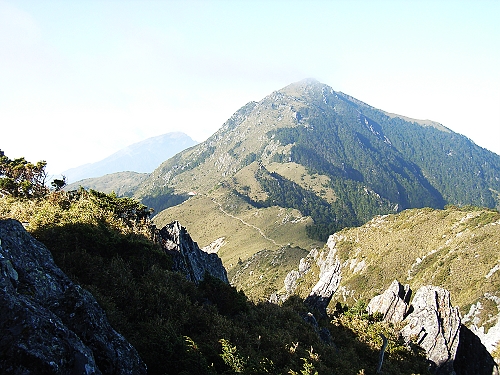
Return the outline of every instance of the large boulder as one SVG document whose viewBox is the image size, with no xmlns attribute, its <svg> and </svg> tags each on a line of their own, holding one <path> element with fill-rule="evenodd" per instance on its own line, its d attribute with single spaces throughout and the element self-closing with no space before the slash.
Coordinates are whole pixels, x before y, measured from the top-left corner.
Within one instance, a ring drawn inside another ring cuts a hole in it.
<svg viewBox="0 0 500 375">
<path fill-rule="evenodd" d="M 412 292 L 408 285 L 403 286 L 396 279 L 384 293 L 373 298 L 368 305 L 367 309 L 370 314 L 377 312 L 383 314 L 383 320 L 394 323 L 407 322 L 400 333 L 406 341 L 415 343 L 425 350 L 430 366 L 431 373 L 442 375 L 498 375 L 497 365 L 478 337 L 470 330 L 462 324 L 458 308 L 451 306 L 450 294 L 447 290 L 440 287 L 427 285 L 422 287 L 416 292 L 411 305 L 409 303 Z"/>
<path fill-rule="evenodd" d="M 185 274 L 188 280 L 198 283 L 204 279 L 206 273 L 221 280 L 229 285 L 226 270 L 217 254 L 205 252 L 200 249 L 197 243 L 192 240 L 185 227 L 181 226 L 177 220 L 162 228 L 159 232 L 160 243 L 166 252 L 172 256 L 173 262 L 173 270 Z"/>
<path fill-rule="evenodd" d="M 104 312 L 90 293 L 74 283 L 56 266 L 48 249 L 29 234 L 19 222 L 10 219 L 0 221 L 0 374 L 146 374 L 146 367 L 135 349 L 119 334 L 110 325 Z"/>
<path fill-rule="evenodd" d="M 369 314 L 373 314 L 377 312 L 382 314 L 384 320 L 393 323 L 401 322 L 407 315 L 409 308 L 409 304 L 412 292 L 408 284 L 403 286 L 395 279 L 388 289 L 382 294 L 374 297 L 368 304 L 367 309 Z"/>
<path fill-rule="evenodd" d="M 460 327 L 461 323 L 458 308 L 451 305 L 450 296 L 450 292 L 440 287 L 428 285 L 422 287 L 416 292 L 412 302 L 412 311 L 406 319 L 407 323 L 401 332 L 404 338 L 408 340 L 412 339 L 421 347 L 426 351 L 427 357 L 432 363 L 432 370 L 437 374 L 455 374 L 453 364 L 457 351 L 459 340 Z"/>
</svg>

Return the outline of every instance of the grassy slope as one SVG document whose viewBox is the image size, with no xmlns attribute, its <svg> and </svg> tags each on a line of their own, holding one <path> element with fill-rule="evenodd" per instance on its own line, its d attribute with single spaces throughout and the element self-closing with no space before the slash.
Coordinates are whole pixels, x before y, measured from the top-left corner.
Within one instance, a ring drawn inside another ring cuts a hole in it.
<svg viewBox="0 0 500 375">
<path fill-rule="evenodd" d="M 225 243 L 218 254 L 221 258 L 225 266 L 229 270 L 236 266 L 239 260 L 246 260 L 258 252 L 265 249 L 274 251 L 283 247 L 296 246 L 303 248 L 323 245 L 307 239 L 305 231 L 306 225 L 310 223 L 312 219 L 302 217 L 297 210 L 281 208 L 276 206 L 262 209 L 257 209 L 249 205 L 226 189 L 221 187 L 209 196 L 199 195 L 192 198 L 182 204 L 163 211 L 154 218 L 155 224 L 160 227 L 176 219 L 188 229 L 193 239 L 202 247 L 207 245 L 220 237 L 224 237 Z"/>
<path fill-rule="evenodd" d="M 361 227 L 345 229 L 333 235 L 336 243 L 334 248 L 343 263 L 341 287 L 332 300 L 331 307 L 338 301 L 350 303 L 359 299 L 367 300 L 384 291 L 394 279 L 409 284 L 414 291 L 423 285 L 429 284 L 441 286 L 450 291 L 453 304 L 459 307 L 462 316 L 468 313 L 471 305 L 480 301 L 484 307 L 478 324 L 482 324 L 499 313 L 499 309 L 486 295 L 500 296 L 500 274 L 497 270 L 500 259 L 500 215 L 498 211 L 480 208 L 462 208 L 450 207 L 444 210 L 418 209 L 406 210 L 399 214 L 377 217 Z M 318 271 L 314 269 L 303 278 L 297 291 L 304 296 L 318 280 Z M 324 251 L 329 251 L 325 245 Z"/>
<path fill-rule="evenodd" d="M 355 309 L 334 317 L 334 322 L 320 321 L 320 326 L 330 329 L 334 345 L 325 345 L 313 328 L 301 318 L 307 311 L 299 299 L 292 299 L 282 306 L 266 303 L 254 305 L 243 294 L 222 283 L 209 279 L 197 286 L 187 281 L 182 275 L 169 271 L 169 258 L 157 246 L 149 241 L 144 234 L 151 234 L 146 222 L 123 220 L 115 211 L 122 201 L 94 193 L 82 193 L 78 198 L 58 193 L 38 201 L 0 199 L 0 219 L 10 217 L 27 222 L 29 230 L 50 248 L 58 265 L 71 277 L 94 294 L 105 311 L 112 325 L 135 346 L 146 363 L 150 374 L 205 374 L 209 375 L 238 373 L 255 374 L 314 373 L 324 374 L 339 373 L 350 375 L 369 373 L 375 369 L 381 343 L 378 333 L 383 332 L 390 340 L 384 363 L 384 374 L 406 374 L 425 373 L 426 363 L 421 353 L 406 348 L 398 337 L 397 330 L 393 327 L 365 316 Z"/>
<path fill-rule="evenodd" d="M 119 196 L 132 196 L 137 187 L 150 175 L 146 173 L 128 172 L 118 172 L 116 173 L 109 174 L 99 177 L 86 179 L 70 184 L 65 187 L 66 191 L 76 190 L 81 186 L 87 189 L 91 189 L 107 193 L 111 193 L 113 191 Z"/>
<path fill-rule="evenodd" d="M 315 194 L 324 199 L 329 203 L 335 202 L 337 198 L 334 190 L 330 186 L 331 179 L 328 176 L 315 173 L 309 174 L 305 167 L 296 163 L 272 163 L 266 168 L 271 172 L 277 173 L 289 180 L 295 182 L 303 188 L 314 192 Z"/>
</svg>

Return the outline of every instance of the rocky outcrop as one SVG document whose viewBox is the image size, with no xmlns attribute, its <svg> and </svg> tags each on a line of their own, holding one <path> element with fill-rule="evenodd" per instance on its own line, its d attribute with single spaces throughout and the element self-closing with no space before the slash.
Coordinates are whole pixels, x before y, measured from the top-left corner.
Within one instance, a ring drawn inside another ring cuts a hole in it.
<svg viewBox="0 0 500 375">
<path fill-rule="evenodd" d="M 317 260 L 317 263 L 320 268 L 319 280 L 313 288 L 311 292 L 304 302 L 315 310 L 319 311 L 322 315 L 326 315 L 326 309 L 333 295 L 339 287 L 341 279 L 341 263 L 337 255 L 335 246 L 336 244 L 336 235 L 332 235 L 328 240 L 327 245 L 329 249 L 327 256 L 323 259 L 323 252 Z"/>
<path fill-rule="evenodd" d="M 462 324 L 458 308 L 451 305 L 450 293 L 443 288 L 429 285 L 421 287 L 415 294 L 411 306 L 408 305 L 411 295 L 409 286 L 403 286 L 395 280 L 387 290 L 382 294 L 373 298 L 368 305 L 368 312 L 372 314 L 378 312 L 384 314 L 384 320 L 394 323 L 401 322 L 407 322 L 400 332 L 406 341 L 415 343 L 425 350 L 427 358 L 430 362 L 431 373 L 443 375 L 498 375 L 497 365 L 478 337 Z"/>
<path fill-rule="evenodd" d="M 225 237 L 220 237 L 208 245 L 202 248 L 201 250 L 206 253 L 210 253 L 209 254 L 213 253 L 217 254 L 221 247 L 222 247 L 226 244 Z"/>
<path fill-rule="evenodd" d="M 382 314 L 384 320 L 392 323 L 401 322 L 407 315 L 409 308 L 409 304 L 412 292 L 409 285 L 402 285 L 395 279 L 388 289 L 382 294 L 373 298 L 368 304 L 367 309 L 369 314 L 373 314 L 377 312 Z"/>
<path fill-rule="evenodd" d="M 433 364 L 433 372 L 440 374 L 455 374 L 453 364 L 456 355 L 459 342 L 459 336 L 461 323 L 458 308 L 452 306 L 449 292 L 441 287 L 429 286 L 423 286 L 416 293 L 412 303 L 413 311 L 408 316 L 406 320 L 407 323 L 401 332 L 402 336 L 408 341 L 411 339 L 426 351 L 427 357 Z"/>
<path fill-rule="evenodd" d="M 22 225 L 14 220 L 1 220 L 0 225 L 0 374 L 146 374 L 146 367 L 133 347 L 111 327 L 103 311 L 91 294 L 74 283 L 55 265 L 48 249 L 26 232 Z"/>
<path fill-rule="evenodd" d="M 500 309 L 500 297 L 490 293 L 485 293 L 482 299 L 471 305 L 468 313 L 463 316 L 462 321 L 473 333 L 479 337 L 482 343 L 491 354 L 500 343 L 500 314 L 485 314 L 484 311 L 486 303 L 495 304 L 498 312 Z M 488 319 L 483 319 L 487 315 Z"/>
<path fill-rule="evenodd" d="M 226 283 L 229 283 L 226 270 L 217 254 L 204 252 L 199 247 L 196 242 L 192 240 L 185 227 L 182 227 L 179 222 L 175 221 L 162 228 L 159 232 L 160 243 L 166 252 L 172 256 L 173 262 L 173 270 L 180 272 L 186 275 L 187 279 L 197 283 L 204 279 L 206 273 L 221 280 Z"/>
</svg>

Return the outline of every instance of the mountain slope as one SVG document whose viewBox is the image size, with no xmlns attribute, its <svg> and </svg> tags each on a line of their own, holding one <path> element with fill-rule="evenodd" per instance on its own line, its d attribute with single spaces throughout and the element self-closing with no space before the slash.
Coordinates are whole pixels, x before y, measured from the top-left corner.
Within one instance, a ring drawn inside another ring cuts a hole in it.
<svg viewBox="0 0 500 375">
<path fill-rule="evenodd" d="M 68 170 L 62 173 L 70 183 L 89 178 L 98 177 L 117 172 L 132 171 L 142 173 L 150 173 L 164 161 L 179 152 L 196 144 L 190 137 L 183 133 L 179 132 L 172 132 L 144 140 L 133 144 L 121 150 L 98 162 L 87 164 L 74 168 Z"/>
<path fill-rule="evenodd" d="M 338 257 L 341 267 L 341 283 L 330 304 L 333 309 L 336 302 L 349 303 L 360 300 L 367 301 L 376 295 L 380 294 L 396 279 L 416 290 L 424 285 L 434 285 L 442 287 L 450 291 L 453 305 L 459 308 L 463 323 L 479 336 L 489 351 L 493 351 L 500 341 L 500 260 L 498 252 L 500 241 L 500 213 L 495 210 L 473 207 L 459 207 L 451 206 L 444 210 L 425 209 L 410 209 L 397 214 L 378 216 L 361 227 L 345 229 L 332 235 L 325 247 L 321 251 L 324 255 L 310 254 L 299 263 L 310 263 L 312 267 L 295 281 L 296 288 L 294 292 L 306 297 L 319 279 L 319 270 L 313 257 L 325 259 L 328 255 Z M 231 276 L 237 276 L 248 284 L 251 279 L 242 275 L 240 269 L 235 269 Z M 251 265 L 242 264 L 241 268 L 251 268 Z M 283 283 L 281 293 L 286 293 Z"/>
<path fill-rule="evenodd" d="M 465 137 L 453 132 L 437 123 L 412 120 L 376 109 L 314 80 L 305 80 L 290 85 L 268 96 L 259 102 L 251 102 L 241 108 L 208 140 L 174 156 L 157 168 L 139 188 L 134 196 L 153 207 L 159 202 L 191 192 L 192 198 L 159 214 L 155 219 L 160 225 L 176 219 L 185 225 L 196 240 L 205 245 L 220 237 L 228 236 L 220 254 L 226 265 L 228 259 L 246 259 L 254 254 L 255 250 L 243 252 L 240 241 L 229 241 L 236 236 L 247 239 L 266 237 L 270 239 L 262 249 L 275 250 L 287 245 L 276 226 L 282 219 L 268 209 L 295 210 L 291 220 L 285 220 L 289 233 L 304 233 L 295 238 L 292 244 L 307 250 L 343 227 L 361 225 L 376 215 L 398 212 L 408 208 L 423 207 L 443 208 L 447 204 L 470 204 L 498 207 L 500 186 L 500 156 L 479 147 Z M 191 205 L 204 198 L 206 215 L 195 214 Z M 235 226 L 227 225 L 222 232 L 215 224 L 215 217 L 230 220 Z M 247 225 L 240 227 L 242 219 L 257 228 Z"/>
<path fill-rule="evenodd" d="M 299 298 L 291 299 L 282 306 L 268 303 L 256 304 L 248 301 L 244 294 L 213 277 L 207 277 L 199 283 L 190 282 L 183 273 L 170 271 L 177 262 L 164 250 L 178 247 L 194 247 L 187 233 L 171 232 L 172 236 L 157 235 L 144 215 L 149 211 L 136 202 L 97 192 L 80 191 L 76 193 L 54 192 L 44 198 L 31 200 L 0 197 L 0 218 L 14 217 L 22 221 L 33 236 L 47 245 L 56 263 L 72 280 L 91 292 L 105 311 L 111 325 L 120 333 L 119 342 L 125 337 L 136 349 L 147 366 L 147 374 L 270 374 L 307 373 L 357 375 L 375 370 L 381 342 L 378 333 L 383 333 L 391 342 L 385 354 L 384 374 L 406 374 L 425 373 L 428 365 L 421 351 L 403 344 L 397 330 L 381 322 L 347 311 L 333 325 L 329 319 L 315 319 Z M 40 369 L 35 373 L 61 373 L 64 364 L 69 364 L 68 374 L 85 365 L 84 358 L 72 356 L 61 358 L 71 347 L 64 345 L 68 338 L 57 319 L 49 315 L 45 325 L 39 318 L 20 321 L 13 313 L 11 304 L 1 303 L 0 308 L 9 311 L 6 324 L 0 327 L 2 339 L 15 335 L 28 344 L 20 353 L 12 353 L 15 346 L 10 341 L 0 340 L 5 349 L 0 357 L 1 373 L 19 373 L 19 368 Z M 22 312 L 38 310 L 31 300 L 39 294 L 42 303 L 58 311 L 65 310 L 69 322 L 77 327 L 81 341 L 93 340 L 92 329 L 103 326 L 81 321 L 86 305 L 75 299 L 68 282 L 64 283 L 62 299 L 44 298 L 52 295 L 57 284 L 52 274 L 33 266 L 33 249 L 26 248 L 25 271 L 19 267 L 20 257 L 13 257 L 12 243 L 28 236 L 21 224 L 16 223 L 17 230 L 10 229 L 0 234 L 7 258 L 0 257 L 2 293 L 7 291 L 30 303 Z M 107 359 L 103 350 L 96 350 L 108 374 L 113 372 L 111 367 L 120 364 L 111 357 L 121 354 L 119 350 L 112 351 Z M 49 291 L 24 287 L 26 271 Z M 56 354 L 46 362 L 40 362 L 39 355 L 42 351 Z M 115 340 L 109 341 L 101 328 L 99 338 L 118 349 Z M 45 249 L 46 256 L 39 260 L 46 268 L 52 258 Z M 22 328 L 27 325 L 39 331 L 34 335 Z M 130 363 L 135 357 L 127 356 L 124 360 Z M 133 370 L 120 373 L 142 373 Z"/>
</svg>

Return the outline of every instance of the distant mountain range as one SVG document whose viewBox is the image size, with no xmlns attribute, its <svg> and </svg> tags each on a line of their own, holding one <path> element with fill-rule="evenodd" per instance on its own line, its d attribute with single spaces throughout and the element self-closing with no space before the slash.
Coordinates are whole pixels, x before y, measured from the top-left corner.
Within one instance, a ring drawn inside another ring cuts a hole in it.
<svg viewBox="0 0 500 375">
<path fill-rule="evenodd" d="M 78 167 L 67 170 L 62 173 L 66 178 L 68 183 L 73 183 L 85 179 L 99 177 L 112 173 L 128 171 L 142 173 L 150 173 L 164 161 L 183 150 L 197 144 L 198 143 L 182 132 L 171 132 L 135 143 L 119 151 L 100 161 L 83 165 Z"/>
</svg>

